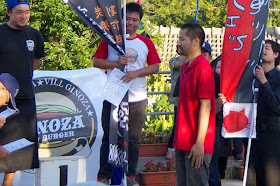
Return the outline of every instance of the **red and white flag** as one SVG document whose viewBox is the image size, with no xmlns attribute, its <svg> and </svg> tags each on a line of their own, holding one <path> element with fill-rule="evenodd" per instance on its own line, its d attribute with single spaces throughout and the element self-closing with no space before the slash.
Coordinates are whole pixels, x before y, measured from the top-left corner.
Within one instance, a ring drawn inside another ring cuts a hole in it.
<svg viewBox="0 0 280 186">
<path fill-rule="evenodd" d="M 256 66 L 261 62 L 262 52 L 264 44 L 265 33 L 269 7 L 269 0 L 265 0 L 261 1 L 257 0 L 229 0 L 228 5 L 226 26 L 222 53 L 221 70 L 221 91 L 225 96 L 228 103 L 225 104 L 223 112 L 224 116 L 224 122 L 222 130 L 222 135 L 225 137 L 256 137 L 256 132 L 255 128 L 256 122 L 257 94 L 258 90 L 256 80 L 254 75 Z M 251 127 L 252 129 L 250 134 Z"/>
</svg>

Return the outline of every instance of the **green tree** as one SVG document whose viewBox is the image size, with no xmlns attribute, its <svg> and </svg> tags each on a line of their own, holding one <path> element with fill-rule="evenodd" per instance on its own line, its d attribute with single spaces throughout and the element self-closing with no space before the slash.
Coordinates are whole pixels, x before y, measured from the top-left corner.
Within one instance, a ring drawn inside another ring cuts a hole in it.
<svg viewBox="0 0 280 186">
<path fill-rule="evenodd" d="M 153 24 L 158 25 L 179 27 L 186 22 L 194 19 L 196 7 L 196 0 L 142 0 L 140 1 L 144 8 L 146 15 Z M 198 17 L 197 19 L 200 24 L 204 27 L 222 27 L 225 25 L 226 17 L 227 10 L 228 0 L 200 0 L 199 3 Z M 280 9 L 280 0 L 270 0 L 270 7 L 268 23 L 268 27 L 279 27 L 280 23 L 279 15 Z"/>
<path fill-rule="evenodd" d="M 184 23 L 194 19 L 196 7 L 196 1 L 194 0 L 144 0 L 140 2 L 143 6 L 151 21 L 152 22 L 157 25 L 170 26 L 180 27 Z M 224 25 L 226 17 L 227 1 L 225 0 L 200 0 L 199 7 L 198 17 L 197 19 L 200 24 L 205 27 L 221 27 Z"/>
<path fill-rule="evenodd" d="M 268 22 L 267 27 L 279 27 L 280 25 L 280 1 L 278 0 L 270 0 L 270 8 L 268 18 Z"/>
</svg>

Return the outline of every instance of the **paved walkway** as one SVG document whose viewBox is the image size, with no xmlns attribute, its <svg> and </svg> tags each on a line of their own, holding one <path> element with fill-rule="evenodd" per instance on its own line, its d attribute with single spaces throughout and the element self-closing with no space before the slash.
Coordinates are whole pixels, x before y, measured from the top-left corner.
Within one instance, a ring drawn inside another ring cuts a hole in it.
<svg viewBox="0 0 280 186">
<path fill-rule="evenodd" d="M 239 179 L 225 179 L 223 183 L 223 186 L 242 186 L 242 181 Z"/>
</svg>

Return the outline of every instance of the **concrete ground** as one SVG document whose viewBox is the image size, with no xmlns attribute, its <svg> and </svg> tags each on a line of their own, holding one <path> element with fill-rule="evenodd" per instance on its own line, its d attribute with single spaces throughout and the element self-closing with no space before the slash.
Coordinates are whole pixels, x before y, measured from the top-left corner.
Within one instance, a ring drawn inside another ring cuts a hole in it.
<svg viewBox="0 0 280 186">
<path fill-rule="evenodd" d="M 223 186 L 242 186 L 242 181 L 239 179 L 225 179 L 223 183 Z"/>
</svg>

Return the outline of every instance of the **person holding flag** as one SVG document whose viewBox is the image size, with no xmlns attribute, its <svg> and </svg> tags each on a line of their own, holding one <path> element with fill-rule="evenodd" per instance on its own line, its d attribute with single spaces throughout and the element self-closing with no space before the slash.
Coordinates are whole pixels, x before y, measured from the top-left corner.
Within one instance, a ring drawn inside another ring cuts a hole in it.
<svg viewBox="0 0 280 186">
<path fill-rule="evenodd" d="M 147 103 L 146 76 L 156 73 L 159 69 L 160 58 L 152 41 L 149 39 L 139 35 L 136 32 L 141 22 L 144 13 L 142 8 L 139 4 L 131 2 L 126 5 L 126 32 L 129 36 L 126 39 L 126 55 L 119 56 L 117 52 L 103 39 L 94 55 L 93 64 L 95 67 L 107 70 L 109 76 L 113 68 L 119 68 L 126 64 L 127 73 L 121 79 L 126 82 L 133 81 L 128 91 L 129 111 L 129 120 L 128 125 L 129 129 L 128 144 L 128 160 L 127 185 L 132 185 L 136 186 L 139 185 L 135 180 L 135 178 L 138 160 L 139 147 L 140 145 L 142 128 L 146 117 L 145 114 Z M 104 101 L 102 115 L 102 125 L 104 132 L 100 153 L 100 168 L 98 174 L 98 181 L 109 184 L 112 176 L 112 165 L 107 162 L 109 151 L 109 130 L 111 106 L 110 102 Z"/>
<path fill-rule="evenodd" d="M 280 73 L 276 67 L 279 65 L 280 59 L 280 48 L 279 44 L 271 40 L 266 40 L 265 43 L 263 53 L 263 61 L 262 66 L 258 65 L 256 69 L 256 77 L 259 82 L 259 90 L 257 111 L 256 128 L 257 133 L 256 146 L 256 186 L 269 186 L 280 185 L 280 180 L 279 176 L 280 172 L 280 127 L 279 123 L 280 119 Z"/>
<path fill-rule="evenodd" d="M 248 176 L 254 177 L 255 180 L 251 180 L 246 184 L 250 184 L 255 182 L 257 186 L 268 186 L 280 185 L 280 180 L 279 176 L 280 170 L 280 151 L 278 147 L 280 146 L 280 140 L 279 136 L 280 132 L 280 127 L 279 123 L 280 117 L 280 85 L 279 81 L 280 77 L 280 73 L 277 67 L 279 65 L 280 59 L 279 55 L 280 53 L 280 45 L 272 40 L 266 40 L 263 51 L 262 64 L 257 66 L 255 72 L 256 78 L 259 82 L 259 93 L 257 101 L 258 102 L 257 111 L 256 128 L 257 134 L 257 138 L 253 141 L 255 145 L 251 147 L 250 162 L 253 161 L 251 165 L 253 166 L 255 170 L 249 169 Z M 223 94 L 219 94 L 219 98 L 221 102 L 226 103 L 227 101 Z"/>
</svg>

